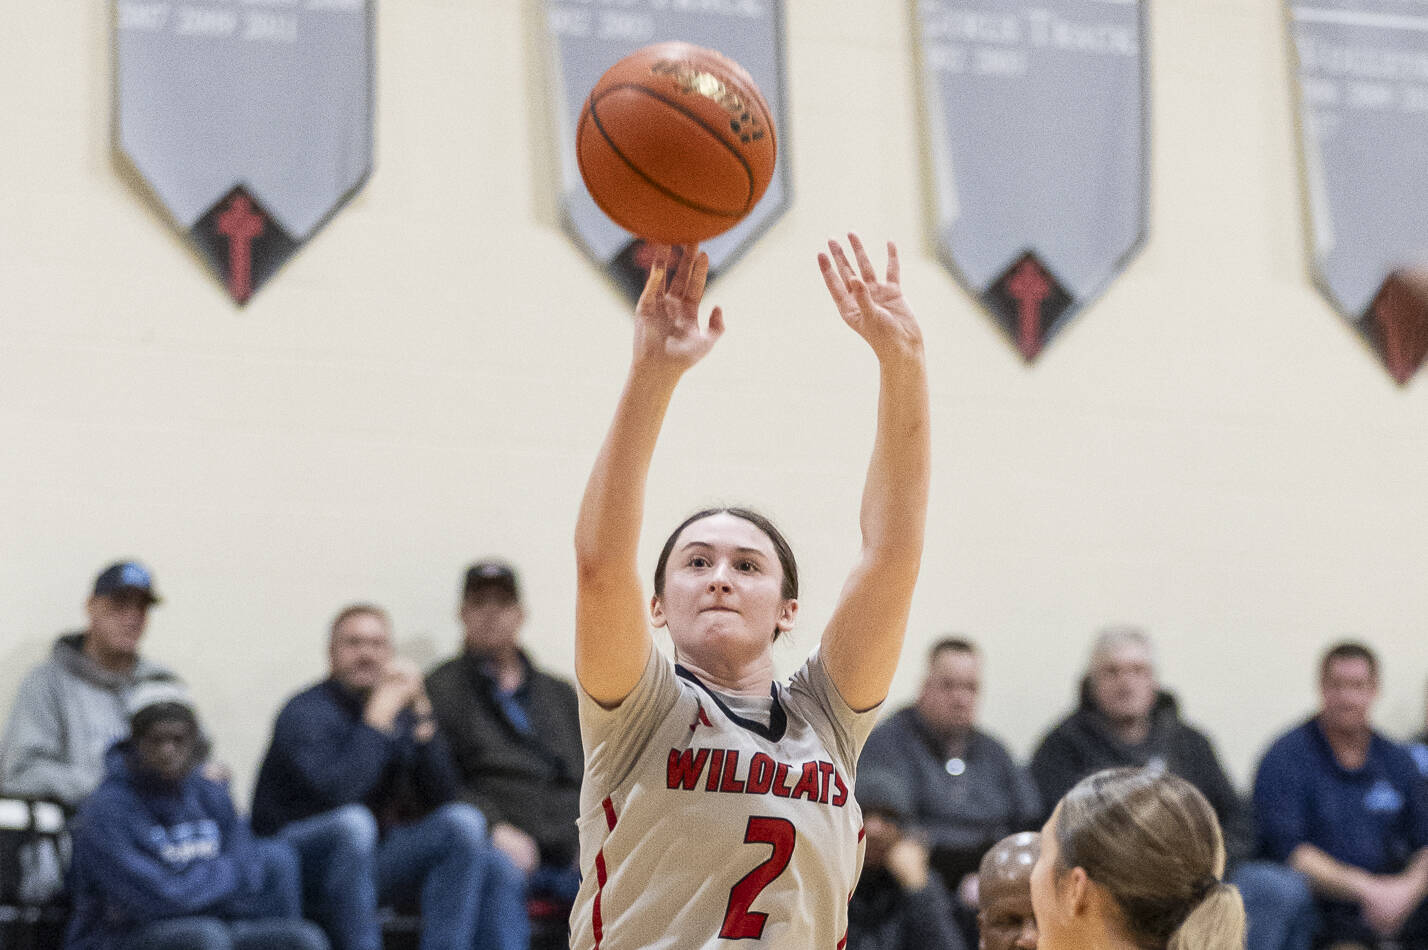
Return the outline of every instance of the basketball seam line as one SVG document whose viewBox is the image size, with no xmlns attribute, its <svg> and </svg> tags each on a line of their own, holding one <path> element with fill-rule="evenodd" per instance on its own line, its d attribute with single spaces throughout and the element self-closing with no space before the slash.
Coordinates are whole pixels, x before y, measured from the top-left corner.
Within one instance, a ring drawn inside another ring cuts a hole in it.
<svg viewBox="0 0 1428 950">
<path fill-rule="evenodd" d="M 734 156 L 744 169 L 749 182 L 748 195 L 742 211 L 730 213 L 697 204 L 656 182 L 625 155 L 604 128 L 596 112 L 597 100 L 591 100 L 587 115 L 615 154 L 637 175 L 663 194 L 695 210 L 718 217 L 740 217 L 749 211 L 753 195 L 754 173 L 747 160 L 736 150 L 728 146 L 720 133 L 710 127 L 697 116 L 674 101 L 643 86 L 623 82 L 601 93 L 600 100 L 617 90 L 628 89 L 638 90 L 663 103 L 683 115 L 710 134 Z"/>
</svg>

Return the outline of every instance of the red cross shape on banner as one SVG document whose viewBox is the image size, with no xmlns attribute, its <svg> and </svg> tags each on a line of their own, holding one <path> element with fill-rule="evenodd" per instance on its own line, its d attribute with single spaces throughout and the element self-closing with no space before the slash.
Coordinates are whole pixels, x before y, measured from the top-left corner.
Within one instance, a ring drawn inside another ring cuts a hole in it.
<svg viewBox="0 0 1428 950">
<path fill-rule="evenodd" d="M 1017 344 L 1024 358 L 1029 361 L 1035 358 L 1041 347 L 1041 306 L 1051 294 L 1053 287 L 1033 258 L 1027 257 L 1018 265 L 1007 284 L 1007 289 L 1018 305 Z"/>
<path fill-rule="evenodd" d="M 1073 304 L 1073 300 L 1057 278 L 1033 251 L 1028 250 L 1019 255 L 983 294 L 983 301 L 996 317 L 1025 361 L 1029 363 L 1037 358 L 1049 338 L 1061 325 L 1057 322 Z"/>
<path fill-rule="evenodd" d="M 265 230 L 265 220 L 263 216 L 255 212 L 251 201 L 246 194 L 238 192 L 233 195 L 226 208 L 219 216 L 216 230 L 227 238 L 228 247 L 227 264 L 227 284 L 230 295 L 239 303 L 245 303 L 252 294 L 252 244 Z"/>
</svg>

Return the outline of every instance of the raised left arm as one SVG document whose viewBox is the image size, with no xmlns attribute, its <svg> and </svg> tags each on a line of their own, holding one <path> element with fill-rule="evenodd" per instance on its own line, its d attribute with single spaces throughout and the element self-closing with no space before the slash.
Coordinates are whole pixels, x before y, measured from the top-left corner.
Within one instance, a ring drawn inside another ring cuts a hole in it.
<svg viewBox="0 0 1428 950">
<path fill-rule="evenodd" d="M 876 435 L 861 505 L 862 550 L 823 636 L 821 650 L 825 667 L 846 704 L 858 711 L 870 709 L 883 701 L 898 663 L 923 547 L 930 476 L 930 417 L 922 333 L 901 291 L 897 248 L 889 241 L 886 278 L 880 281 L 860 240 L 851 233 L 848 239 L 857 264 L 856 271 L 838 242 L 829 242 L 830 254 L 819 254 L 819 264 L 830 293 L 843 319 L 868 342 L 878 359 L 880 384 Z"/>
</svg>

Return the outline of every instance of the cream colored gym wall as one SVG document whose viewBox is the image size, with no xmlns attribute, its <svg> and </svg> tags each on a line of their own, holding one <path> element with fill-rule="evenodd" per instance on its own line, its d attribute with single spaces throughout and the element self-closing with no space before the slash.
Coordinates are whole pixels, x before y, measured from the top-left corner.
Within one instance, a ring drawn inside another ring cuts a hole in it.
<svg viewBox="0 0 1428 950">
<path fill-rule="evenodd" d="M 791 0 L 788 20 L 792 210 L 709 295 L 727 308 L 729 334 L 678 393 L 654 467 L 645 566 L 678 516 L 710 500 L 750 502 L 774 514 L 795 542 L 806 578 L 801 628 L 779 659 L 787 670 L 813 645 L 855 553 L 857 502 L 873 426 L 874 362 L 826 302 L 813 259 L 825 238 L 848 228 L 902 242 L 905 283 L 925 326 L 935 409 L 935 482 L 926 562 L 894 703 L 916 690 L 926 643 L 953 629 L 977 637 L 988 653 L 984 719 L 1024 754 L 1071 701 L 1091 630 L 1109 619 L 1144 622 L 1158 638 L 1163 678 L 1212 735 L 1241 784 L 1267 739 L 1310 709 L 1314 657 L 1329 639 L 1351 632 L 1380 647 L 1387 665 L 1381 721 L 1399 735 L 1419 727 L 1427 659 L 1425 381 L 1401 391 L 1307 282 L 1282 15 L 1278 0 L 1166 0 L 1152 4 L 1152 232 L 1145 250 L 1108 292 L 1028 370 L 929 254 L 908 3 L 882 0 L 837 6 Z M 187 676 L 245 799 L 276 710 L 286 696 L 324 672 L 324 627 L 337 607 L 359 598 L 390 607 L 406 651 L 424 662 L 455 648 L 458 575 L 472 557 L 504 553 L 524 570 L 530 650 L 556 672 L 570 672 L 573 575 L 569 539 L 580 490 L 622 378 L 628 347 L 627 307 L 562 234 L 555 217 L 534 4 L 512 0 L 386 0 L 379 5 L 376 171 L 364 190 L 241 312 L 111 160 L 109 5 L 9 3 L 0 85 L 7 93 L 0 167 L 0 537 L 0 705 L 61 629 L 78 627 L 92 574 L 118 555 L 148 560 L 167 599 L 153 614 L 146 650 Z"/>
</svg>

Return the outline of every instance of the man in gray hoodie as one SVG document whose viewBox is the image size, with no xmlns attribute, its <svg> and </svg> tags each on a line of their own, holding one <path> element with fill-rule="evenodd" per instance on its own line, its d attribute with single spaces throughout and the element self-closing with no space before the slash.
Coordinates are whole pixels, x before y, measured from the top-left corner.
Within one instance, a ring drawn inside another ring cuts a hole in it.
<svg viewBox="0 0 1428 950">
<path fill-rule="evenodd" d="M 125 700 L 130 690 L 143 681 L 175 678 L 171 672 L 141 657 L 138 651 L 150 607 L 159 602 L 150 571 L 135 561 L 122 561 L 109 566 L 98 575 L 86 607 L 89 619 L 88 629 L 59 637 L 49 657 L 30 671 L 21 683 L 0 744 L 0 792 L 7 796 L 53 799 L 72 809 L 93 791 L 104 777 L 104 755 L 111 745 L 129 734 Z"/>
</svg>

